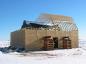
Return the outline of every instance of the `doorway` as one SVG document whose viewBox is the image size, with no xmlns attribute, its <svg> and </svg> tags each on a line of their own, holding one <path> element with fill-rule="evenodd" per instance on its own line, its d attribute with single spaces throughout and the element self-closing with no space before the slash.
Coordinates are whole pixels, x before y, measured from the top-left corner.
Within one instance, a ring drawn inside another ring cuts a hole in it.
<svg viewBox="0 0 86 64">
<path fill-rule="evenodd" d="M 54 44 L 54 48 L 58 48 L 58 37 L 53 37 Z"/>
<path fill-rule="evenodd" d="M 70 49 L 71 47 L 71 41 L 69 37 L 63 37 L 63 48 L 66 49 Z"/>
</svg>

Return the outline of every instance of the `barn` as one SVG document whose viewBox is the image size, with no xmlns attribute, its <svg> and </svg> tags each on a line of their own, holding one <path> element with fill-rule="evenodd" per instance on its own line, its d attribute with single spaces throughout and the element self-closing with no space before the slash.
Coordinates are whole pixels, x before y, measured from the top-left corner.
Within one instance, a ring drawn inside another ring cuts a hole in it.
<svg viewBox="0 0 86 64">
<path fill-rule="evenodd" d="M 72 18 L 72 17 L 62 15 L 46 14 L 42 14 L 35 20 L 37 21 L 30 21 L 24 20 L 23 22 L 23 26 L 22 24 L 21 29 L 11 32 L 11 46 L 18 48 L 24 48 L 26 50 L 44 50 L 59 49 L 64 49 L 77 48 L 78 46 L 78 29 Z"/>
</svg>

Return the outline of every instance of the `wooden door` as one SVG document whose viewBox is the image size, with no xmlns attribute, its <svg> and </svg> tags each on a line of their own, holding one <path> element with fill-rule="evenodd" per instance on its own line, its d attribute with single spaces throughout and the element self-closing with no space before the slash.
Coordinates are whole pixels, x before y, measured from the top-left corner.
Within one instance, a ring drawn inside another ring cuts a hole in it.
<svg viewBox="0 0 86 64">
<path fill-rule="evenodd" d="M 66 49 L 67 49 L 67 40 L 64 39 L 63 42 L 63 48 Z"/>
</svg>

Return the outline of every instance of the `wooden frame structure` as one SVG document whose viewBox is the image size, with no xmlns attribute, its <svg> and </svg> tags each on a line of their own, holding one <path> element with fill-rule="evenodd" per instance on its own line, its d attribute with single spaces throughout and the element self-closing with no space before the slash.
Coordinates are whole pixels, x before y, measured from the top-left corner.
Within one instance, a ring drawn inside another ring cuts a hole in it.
<svg viewBox="0 0 86 64">
<path fill-rule="evenodd" d="M 37 24 L 32 23 L 32 25 L 33 25 L 37 26 L 36 25 L 39 27 L 32 27 L 31 24 L 27 24 L 31 22 L 25 21 L 27 22 L 29 22 L 24 24 L 28 26 L 24 26 L 23 24 L 23 28 L 20 29 L 20 30 L 12 32 L 11 35 L 11 46 L 17 47 L 24 48 L 27 50 L 42 50 L 44 46 L 45 47 L 48 47 L 44 49 L 54 49 L 54 45 L 55 46 L 55 49 L 57 45 L 57 48 L 74 48 L 78 47 L 78 29 L 76 25 L 73 21 L 72 17 L 65 16 L 61 15 L 45 14 L 41 14 L 36 20 L 36 22 Z M 48 37 L 49 35 L 51 38 L 44 39 L 44 42 L 43 39 L 44 37 Z M 53 38 L 56 39 L 54 42 Z M 46 43 L 48 45 L 45 45 Z M 51 41 L 52 39 L 53 41 Z M 55 45 L 53 44 L 57 44 Z M 45 41 L 45 44 L 44 43 Z M 53 47 L 50 47 L 51 46 Z"/>
<path fill-rule="evenodd" d="M 76 25 L 73 21 L 72 17 L 65 16 L 59 15 L 46 14 L 42 14 L 37 18 L 36 22 L 37 20 L 37 22 L 43 24 L 41 23 L 45 24 L 49 24 L 54 25 L 55 28 L 61 27 L 59 28 L 62 29 L 62 31 L 67 31 L 78 30 L 77 26 Z"/>
</svg>

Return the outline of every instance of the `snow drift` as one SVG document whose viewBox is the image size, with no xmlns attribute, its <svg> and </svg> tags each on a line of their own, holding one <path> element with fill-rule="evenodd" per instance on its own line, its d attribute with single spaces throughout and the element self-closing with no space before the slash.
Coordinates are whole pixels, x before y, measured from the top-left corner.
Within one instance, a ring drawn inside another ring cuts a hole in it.
<svg viewBox="0 0 86 64">
<path fill-rule="evenodd" d="M 26 53 L 24 52 L 20 53 L 16 52 L 4 53 L 0 52 L 0 60 L 1 60 L 0 64 L 86 64 L 86 45 L 84 44 L 86 44 L 85 40 L 84 42 L 80 42 L 80 48 L 66 49 L 62 49 L 47 51 L 33 51 L 35 52 L 31 51 L 30 51 Z"/>
</svg>

